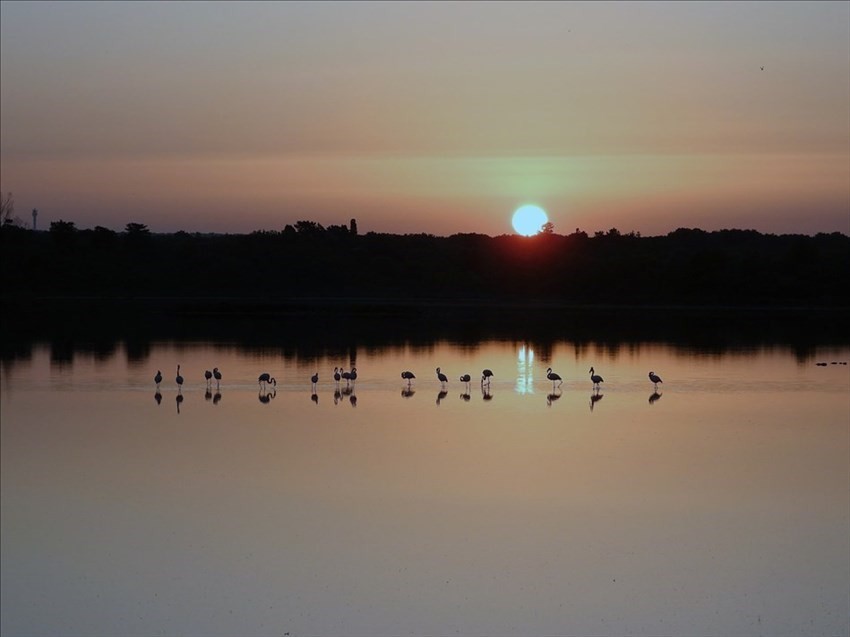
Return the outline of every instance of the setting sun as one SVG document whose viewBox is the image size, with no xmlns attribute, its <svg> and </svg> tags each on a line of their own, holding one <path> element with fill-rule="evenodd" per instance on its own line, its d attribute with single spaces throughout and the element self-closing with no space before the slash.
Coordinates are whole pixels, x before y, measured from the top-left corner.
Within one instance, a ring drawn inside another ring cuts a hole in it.
<svg viewBox="0 0 850 637">
<path fill-rule="evenodd" d="M 514 212 L 512 219 L 512 224 L 517 233 L 524 236 L 531 236 L 539 233 L 542 227 L 548 220 L 546 213 L 542 208 L 534 205 L 523 205 Z"/>
</svg>

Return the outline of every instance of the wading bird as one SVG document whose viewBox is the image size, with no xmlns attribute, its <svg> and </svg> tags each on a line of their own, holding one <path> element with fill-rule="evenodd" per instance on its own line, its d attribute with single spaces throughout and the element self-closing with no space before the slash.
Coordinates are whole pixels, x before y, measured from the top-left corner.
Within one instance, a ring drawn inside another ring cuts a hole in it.
<svg viewBox="0 0 850 637">
<path fill-rule="evenodd" d="M 179 390 L 182 390 L 182 387 L 184 380 L 181 374 L 180 373 L 180 366 L 178 363 L 177 369 L 177 373 L 176 380 L 175 378 Z"/>
<path fill-rule="evenodd" d="M 407 380 L 408 384 L 409 385 L 410 385 L 412 380 L 415 379 L 415 375 L 410 371 L 408 370 L 401 373 L 401 377 L 406 380 Z"/>
<path fill-rule="evenodd" d="M 311 378 L 312 386 L 313 391 L 315 396 L 315 391 L 319 378 L 318 372 L 316 372 Z"/>
<path fill-rule="evenodd" d="M 656 374 L 655 375 L 654 371 L 650 371 L 648 375 L 650 381 L 654 383 L 655 386 L 657 390 L 657 387 L 658 383 L 663 383 L 662 379 Z"/>
<path fill-rule="evenodd" d="M 333 376 L 335 383 L 339 383 L 341 379 L 341 376 L 339 368 L 335 367 L 334 370 Z"/>
<path fill-rule="evenodd" d="M 208 385 L 210 384 L 213 376 L 212 372 L 208 370 L 204 371 L 204 376 Z"/>
<path fill-rule="evenodd" d="M 437 366 L 436 370 L 436 374 L 438 379 L 441 383 L 443 385 L 448 382 L 448 377 L 444 374 L 441 372 L 441 368 Z"/>
<path fill-rule="evenodd" d="M 163 377 L 160 370 L 158 370 L 154 378 L 155 383 L 158 390 Z"/>
<path fill-rule="evenodd" d="M 553 389 L 554 391 L 556 381 L 557 383 L 559 388 L 563 382 L 560 376 L 552 371 L 552 368 L 547 368 L 547 379 L 553 382 Z"/>
<path fill-rule="evenodd" d="M 471 380 L 471 376 L 468 374 L 464 374 L 459 377 L 459 380 L 464 383 L 465 383 L 467 391 L 467 395 L 469 391 L 469 387 Z"/>
<path fill-rule="evenodd" d="M 272 383 L 276 388 L 276 380 L 273 376 L 272 378 L 269 373 L 262 373 L 258 378 L 258 382 L 261 387 L 266 385 L 268 383 Z"/>
<path fill-rule="evenodd" d="M 592 366 L 589 371 L 590 377 L 594 386 L 599 387 L 601 382 L 604 382 L 604 379 L 600 375 L 596 374 L 594 369 Z"/>
<path fill-rule="evenodd" d="M 222 378 L 222 374 L 220 373 L 219 368 L 215 367 L 213 370 L 213 375 L 217 382 L 217 389 L 220 385 L 220 382 Z"/>
<path fill-rule="evenodd" d="M 490 379 L 494 376 L 493 372 L 489 369 L 484 369 L 482 372 L 482 377 L 481 381 L 482 385 L 484 384 L 486 379 L 486 384 L 490 385 Z"/>
<path fill-rule="evenodd" d="M 357 378 L 357 369 L 356 367 L 352 367 L 351 371 L 349 374 L 349 379 L 351 382 L 355 382 Z"/>
</svg>

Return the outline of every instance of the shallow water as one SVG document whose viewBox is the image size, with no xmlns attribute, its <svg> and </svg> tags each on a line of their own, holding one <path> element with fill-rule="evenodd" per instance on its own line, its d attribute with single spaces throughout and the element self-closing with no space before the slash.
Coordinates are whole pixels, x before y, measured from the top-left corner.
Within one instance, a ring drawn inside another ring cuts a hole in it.
<svg viewBox="0 0 850 637">
<path fill-rule="evenodd" d="M 644 343 L 610 346 L 491 341 L 348 350 L 345 357 L 306 357 L 276 349 L 251 349 L 216 343 L 155 343 L 143 359 L 117 349 L 103 354 L 36 347 L 28 359 L 4 363 L 2 383 L 2 635 L 157 634 L 233 635 L 631 634 L 837 635 L 850 633 L 850 373 L 847 366 L 814 363 L 850 360 L 850 347 L 822 348 L 808 359 L 780 347 L 711 352 Z M 333 383 L 334 366 L 359 371 L 354 385 Z M 207 389 L 203 370 L 221 367 L 223 380 Z M 261 389 L 255 379 L 266 370 L 278 380 L 274 389 Z M 558 389 L 545 376 L 549 366 L 565 379 Z M 592 389 L 590 366 L 605 378 L 600 390 Z M 646 373 L 652 369 L 665 379 L 656 392 Z M 444 391 L 435 375 L 437 365 L 450 377 Z M 484 367 L 496 374 L 488 387 L 479 382 Z M 164 375 L 158 399 L 152 379 L 158 368 Z M 179 393 L 174 378 L 178 362 L 186 381 Z M 407 368 L 418 376 L 409 387 L 399 374 Z M 462 372 L 473 375 L 468 388 L 457 379 Z M 321 375 L 314 395 L 309 376 Z"/>
</svg>

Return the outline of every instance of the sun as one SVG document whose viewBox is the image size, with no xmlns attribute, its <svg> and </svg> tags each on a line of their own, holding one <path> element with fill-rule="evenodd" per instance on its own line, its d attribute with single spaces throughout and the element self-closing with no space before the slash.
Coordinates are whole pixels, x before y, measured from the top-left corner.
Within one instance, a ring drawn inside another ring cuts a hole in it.
<svg viewBox="0 0 850 637">
<path fill-rule="evenodd" d="M 548 220 L 546 212 L 538 206 L 534 205 L 523 205 L 514 212 L 512 219 L 512 224 L 517 233 L 524 236 L 531 236 L 539 233 L 542 227 Z"/>
</svg>

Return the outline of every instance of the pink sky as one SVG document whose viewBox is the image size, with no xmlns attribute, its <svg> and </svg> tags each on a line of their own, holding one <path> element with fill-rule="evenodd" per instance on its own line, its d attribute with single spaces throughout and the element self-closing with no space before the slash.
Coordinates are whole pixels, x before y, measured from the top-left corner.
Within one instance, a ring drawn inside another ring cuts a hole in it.
<svg viewBox="0 0 850 637">
<path fill-rule="evenodd" d="M 121 229 L 129 221 L 147 223 L 154 231 L 246 231 L 281 228 L 302 218 L 333 225 L 356 217 L 361 231 L 500 234 L 510 232 L 510 213 L 524 202 L 545 207 L 558 232 L 608 230 L 663 234 L 679 227 L 748 228 L 777 233 L 850 232 L 850 3 L 819 3 L 30 3 L 2 2 L 0 173 L 3 191 L 13 191 L 20 217 L 39 207 L 39 224 L 62 218 L 84 227 L 99 225 Z"/>
</svg>

